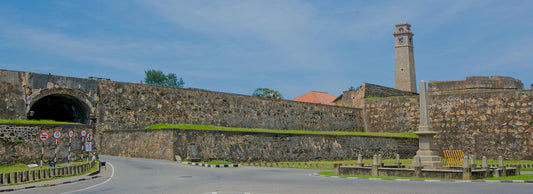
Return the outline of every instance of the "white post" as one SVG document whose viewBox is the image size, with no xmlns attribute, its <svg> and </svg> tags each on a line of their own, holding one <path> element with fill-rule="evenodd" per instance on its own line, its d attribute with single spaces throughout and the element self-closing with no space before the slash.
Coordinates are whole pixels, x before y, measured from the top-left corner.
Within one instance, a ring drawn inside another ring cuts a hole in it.
<svg viewBox="0 0 533 194">
<path fill-rule="evenodd" d="M 44 155 L 44 141 L 42 141 L 41 154 L 40 166 L 42 169 L 42 163 Z"/>
<path fill-rule="evenodd" d="M 57 163 L 57 157 L 58 143 L 56 138 L 55 141 L 55 145 L 56 147 L 54 153 L 54 166 L 55 168 L 55 163 Z"/>
<path fill-rule="evenodd" d="M 67 163 L 69 164 L 70 160 L 71 148 L 71 139 L 69 136 L 69 140 L 68 155 L 68 159 Z"/>
</svg>

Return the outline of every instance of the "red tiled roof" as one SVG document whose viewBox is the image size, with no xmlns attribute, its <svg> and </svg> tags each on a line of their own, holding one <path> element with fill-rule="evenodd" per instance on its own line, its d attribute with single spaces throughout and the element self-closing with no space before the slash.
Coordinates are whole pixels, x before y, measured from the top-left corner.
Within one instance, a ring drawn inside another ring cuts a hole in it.
<svg viewBox="0 0 533 194">
<path fill-rule="evenodd" d="M 336 99 L 336 97 L 327 93 L 323 92 L 312 91 L 303 95 L 293 99 L 293 101 L 307 102 L 312 103 L 324 104 L 329 105 L 336 105 L 332 102 Z"/>
</svg>

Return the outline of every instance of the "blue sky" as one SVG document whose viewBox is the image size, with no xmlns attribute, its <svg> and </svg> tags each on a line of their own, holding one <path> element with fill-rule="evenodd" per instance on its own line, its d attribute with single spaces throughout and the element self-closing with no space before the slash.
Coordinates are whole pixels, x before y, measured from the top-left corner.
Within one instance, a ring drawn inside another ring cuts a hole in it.
<svg viewBox="0 0 533 194">
<path fill-rule="evenodd" d="M 395 23 L 408 22 L 412 24 L 417 80 L 464 80 L 466 76 L 489 75 L 511 76 L 521 80 L 528 90 L 533 82 L 533 1 L 450 0 L 444 1 L 299 1 L 295 0 L 247 1 L 236 0 L 210 1 L 147 0 L 123 1 L 96 0 L 88 1 L 24 1 L 6 0 L 0 2 L 0 69 L 46 73 L 85 78 L 91 76 L 109 78 L 116 81 L 139 82 L 144 78 L 144 71 L 150 68 L 175 73 L 184 79 L 186 87 L 249 95 L 258 87 L 266 87 L 280 91 L 286 99 L 291 99 L 311 91 L 325 91 L 337 97 L 351 86 L 357 87 L 364 82 L 394 87 L 394 61 L 393 32 Z"/>
</svg>

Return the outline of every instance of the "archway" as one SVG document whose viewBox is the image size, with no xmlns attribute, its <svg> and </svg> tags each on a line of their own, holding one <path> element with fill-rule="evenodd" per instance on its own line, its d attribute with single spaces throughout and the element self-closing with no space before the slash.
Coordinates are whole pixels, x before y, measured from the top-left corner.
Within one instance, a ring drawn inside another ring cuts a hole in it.
<svg viewBox="0 0 533 194">
<path fill-rule="evenodd" d="M 33 120 L 49 120 L 71 122 L 82 123 L 87 124 L 89 119 L 89 109 L 86 104 L 81 101 L 73 96 L 62 94 L 53 94 L 41 98 L 32 105 L 28 114 L 28 119 Z"/>
</svg>

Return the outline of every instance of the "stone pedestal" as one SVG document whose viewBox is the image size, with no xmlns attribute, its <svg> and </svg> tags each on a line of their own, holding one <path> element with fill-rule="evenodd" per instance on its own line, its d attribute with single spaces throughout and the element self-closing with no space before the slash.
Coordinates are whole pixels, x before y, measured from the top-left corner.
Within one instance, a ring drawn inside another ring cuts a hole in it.
<svg viewBox="0 0 533 194">
<path fill-rule="evenodd" d="M 430 168 L 433 168 L 442 167 L 442 163 L 440 157 L 434 147 L 434 136 L 438 133 L 431 131 L 419 131 L 415 132 L 419 137 L 419 149 L 416 156 L 420 157 L 421 164 L 417 164 L 416 160 L 414 161 L 413 162 L 413 166 L 422 166 Z"/>
</svg>

